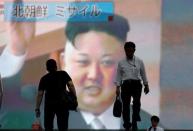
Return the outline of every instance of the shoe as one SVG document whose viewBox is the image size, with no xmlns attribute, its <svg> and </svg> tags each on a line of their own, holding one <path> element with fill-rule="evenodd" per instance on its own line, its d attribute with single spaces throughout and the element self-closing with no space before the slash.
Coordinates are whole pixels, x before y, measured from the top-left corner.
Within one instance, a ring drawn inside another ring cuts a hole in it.
<svg viewBox="0 0 193 131">
<path fill-rule="evenodd" d="M 138 131 L 137 122 L 133 122 L 135 123 L 132 123 L 132 131 Z"/>
<path fill-rule="evenodd" d="M 125 131 L 129 131 L 130 127 L 131 129 L 132 124 L 130 123 L 128 124 L 123 124 L 123 127 L 127 130 Z"/>
<path fill-rule="evenodd" d="M 133 115 L 132 120 L 133 121 L 141 121 L 141 119 L 140 115 L 136 115 L 135 118 Z"/>
</svg>

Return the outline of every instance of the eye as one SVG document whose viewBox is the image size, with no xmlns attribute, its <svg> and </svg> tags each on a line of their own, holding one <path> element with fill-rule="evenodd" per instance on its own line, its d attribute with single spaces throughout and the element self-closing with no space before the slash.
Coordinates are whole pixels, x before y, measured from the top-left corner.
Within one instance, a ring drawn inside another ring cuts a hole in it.
<svg viewBox="0 0 193 131">
<path fill-rule="evenodd" d="M 111 66 L 115 64 L 115 61 L 111 59 L 105 59 L 101 61 L 101 64 L 107 67 Z"/>
<path fill-rule="evenodd" d="M 76 61 L 80 66 L 85 66 L 89 64 L 91 62 L 89 60 L 85 59 L 81 59 Z"/>
</svg>

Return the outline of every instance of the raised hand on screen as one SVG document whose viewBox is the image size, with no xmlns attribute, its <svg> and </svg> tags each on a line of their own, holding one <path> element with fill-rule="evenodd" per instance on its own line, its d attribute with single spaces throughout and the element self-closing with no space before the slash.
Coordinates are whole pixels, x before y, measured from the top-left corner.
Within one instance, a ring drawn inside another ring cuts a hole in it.
<svg viewBox="0 0 193 131">
<path fill-rule="evenodd" d="M 31 42 L 33 39 L 35 35 L 35 22 L 30 22 L 24 21 L 20 22 L 14 21 L 11 20 L 11 21 L 7 23 L 8 28 L 9 40 L 9 47 L 11 52 L 15 55 L 21 55 L 25 54 L 26 51 L 28 46 Z M 24 2 L 21 0 L 15 0 L 12 2 Z"/>
</svg>

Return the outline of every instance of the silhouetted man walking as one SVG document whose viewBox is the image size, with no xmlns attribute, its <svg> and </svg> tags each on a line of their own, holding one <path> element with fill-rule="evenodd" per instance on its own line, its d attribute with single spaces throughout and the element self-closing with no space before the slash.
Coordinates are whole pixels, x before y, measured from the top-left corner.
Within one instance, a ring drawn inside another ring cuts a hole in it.
<svg viewBox="0 0 193 131">
<path fill-rule="evenodd" d="M 47 61 L 46 65 L 48 73 L 41 78 L 38 89 L 38 92 L 36 104 L 36 110 L 35 108 L 36 113 L 36 117 L 39 117 L 40 115 L 40 109 L 39 109 L 41 104 L 42 98 L 45 91 L 45 98 L 44 117 L 44 123 L 45 131 L 53 131 L 53 123 L 54 117 L 56 114 L 57 118 L 57 122 L 59 131 L 66 131 L 68 128 L 68 123 L 69 111 L 67 106 L 63 101 L 63 97 L 64 93 L 61 93 L 67 90 L 66 89 L 66 84 L 68 88 L 76 97 L 76 92 L 72 81 L 69 75 L 64 71 L 57 71 L 57 68 L 56 61 L 52 59 L 51 59 Z"/>
</svg>

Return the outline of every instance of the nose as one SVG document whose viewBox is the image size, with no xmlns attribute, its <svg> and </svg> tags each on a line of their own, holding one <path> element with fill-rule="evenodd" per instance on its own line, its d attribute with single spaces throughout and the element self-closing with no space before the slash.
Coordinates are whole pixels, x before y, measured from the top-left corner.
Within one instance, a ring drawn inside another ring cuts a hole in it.
<svg viewBox="0 0 193 131">
<path fill-rule="evenodd" d="M 97 81 L 101 81 L 100 80 L 102 77 L 102 73 L 100 67 L 101 66 L 97 63 L 93 63 L 88 70 L 88 76 L 87 76 L 89 80 Z"/>
</svg>

